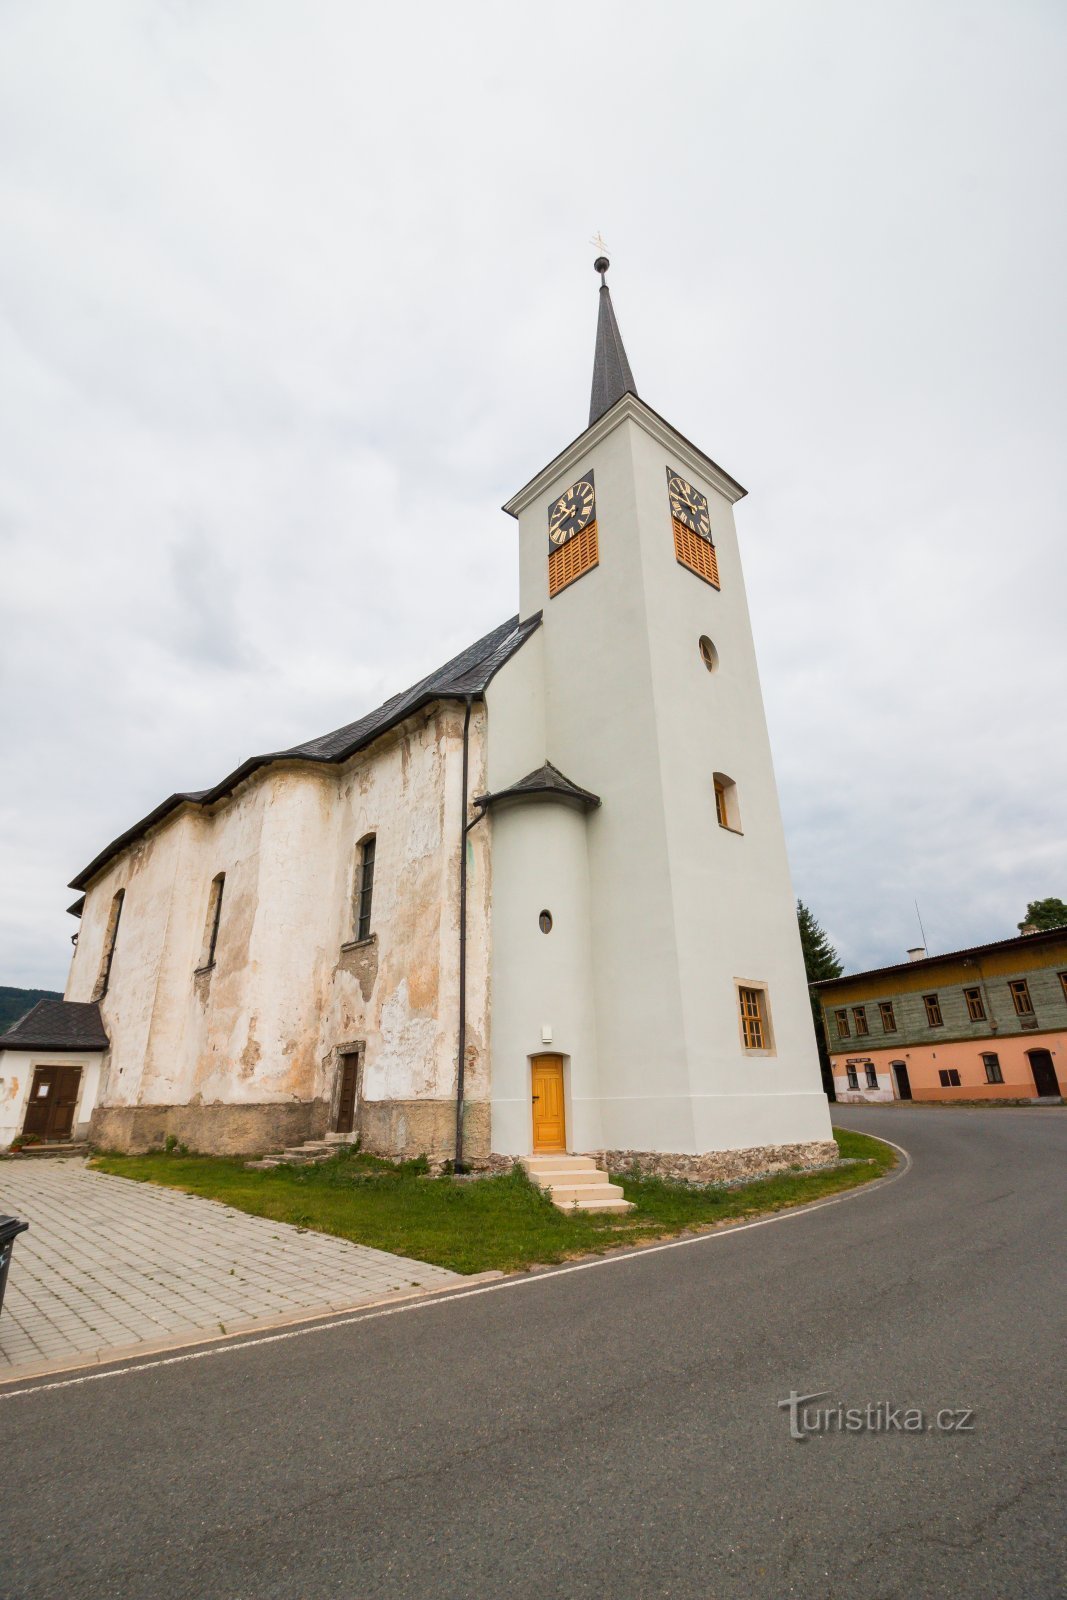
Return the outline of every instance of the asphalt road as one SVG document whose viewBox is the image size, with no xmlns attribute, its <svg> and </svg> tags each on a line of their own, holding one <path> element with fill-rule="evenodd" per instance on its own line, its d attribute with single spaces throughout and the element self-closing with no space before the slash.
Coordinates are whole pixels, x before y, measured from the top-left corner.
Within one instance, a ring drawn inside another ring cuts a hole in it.
<svg viewBox="0 0 1067 1600">
<path fill-rule="evenodd" d="M 0 1398 L 0 1592 L 6 1597 L 315 1600 L 327 1596 L 709 1597 L 1061 1596 L 1067 1593 L 1064 1199 L 1067 1112 L 846 1109 L 840 1122 L 894 1139 L 913 1156 L 904 1176 L 836 1204 L 707 1240 L 424 1304 L 418 1310 L 85 1384 Z M 973 1429 L 822 1433 L 796 1443 L 778 1402 L 791 1392 L 830 1391 L 822 1404 L 973 1411 Z"/>
</svg>

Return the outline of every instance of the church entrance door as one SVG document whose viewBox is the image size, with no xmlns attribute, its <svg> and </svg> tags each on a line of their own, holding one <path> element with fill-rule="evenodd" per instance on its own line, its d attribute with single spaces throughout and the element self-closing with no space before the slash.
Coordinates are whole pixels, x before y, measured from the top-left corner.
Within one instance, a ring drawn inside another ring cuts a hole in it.
<svg viewBox="0 0 1067 1600">
<path fill-rule="evenodd" d="M 532 1058 L 533 1153 L 561 1153 L 567 1150 L 562 1056 L 557 1055 L 541 1055 Z"/>
</svg>

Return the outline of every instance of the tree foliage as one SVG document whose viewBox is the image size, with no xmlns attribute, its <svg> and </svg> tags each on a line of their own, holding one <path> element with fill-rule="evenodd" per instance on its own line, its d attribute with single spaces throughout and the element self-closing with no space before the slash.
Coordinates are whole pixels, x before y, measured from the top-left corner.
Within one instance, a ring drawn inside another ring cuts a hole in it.
<svg viewBox="0 0 1067 1600">
<path fill-rule="evenodd" d="M 1020 932 L 1027 926 L 1032 926 L 1042 931 L 1067 926 L 1067 903 L 1057 896 L 1029 902 L 1024 920 L 1018 924 Z"/>
<path fill-rule="evenodd" d="M 813 914 L 799 899 L 797 905 L 797 915 L 808 984 L 841 976 L 843 967 L 831 942 Z"/>
</svg>

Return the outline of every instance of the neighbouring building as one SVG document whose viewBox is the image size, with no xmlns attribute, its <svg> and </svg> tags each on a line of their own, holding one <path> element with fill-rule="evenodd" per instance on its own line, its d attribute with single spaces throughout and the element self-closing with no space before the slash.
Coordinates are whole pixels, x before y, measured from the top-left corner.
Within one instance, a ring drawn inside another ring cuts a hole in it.
<svg viewBox="0 0 1067 1600">
<path fill-rule="evenodd" d="M 519 612 L 379 710 L 319 739 L 245 761 L 210 789 L 175 794 L 107 846 L 74 880 L 80 926 L 64 1007 L 97 1013 L 105 1042 L 98 1087 L 83 1084 L 78 1126 L 95 1094 L 90 1137 L 105 1146 L 144 1151 L 171 1136 L 205 1151 L 260 1151 L 331 1131 L 356 1133 L 370 1151 L 482 1162 L 493 1157 L 568 1150 L 711 1177 L 833 1157 L 733 515 L 742 487 L 638 397 L 599 260 L 601 283 L 589 425 L 506 504 L 518 527 Z M 39 1060 L 1 1037 L 0 1075 L 20 1126 Z"/>
<path fill-rule="evenodd" d="M 837 1099 L 847 1101 L 1025 1099 L 1057 1099 L 1067 1084 L 1067 928 L 1032 933 L 931 958 L 916 948 L 905 963 L 814 984 L 819 996 Z"/>
</svg>

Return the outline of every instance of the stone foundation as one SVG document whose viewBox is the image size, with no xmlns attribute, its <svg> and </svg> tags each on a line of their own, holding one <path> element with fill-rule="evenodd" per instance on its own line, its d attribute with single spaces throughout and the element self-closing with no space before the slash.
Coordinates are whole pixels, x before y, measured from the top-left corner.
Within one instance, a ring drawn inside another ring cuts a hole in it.
<svg viewBox="0 0 1067 1600">
<path fill-rule="evenodd" d="M 89 1125 L 89 1140 L 94 1147 L 128 1153 L 146 1153 L 162 1148 L 169 1135 L 195 1152 L 210 1154 L 252 1154 L 298 1144 L 326 1133 L 329 1104 L 324 1100 L 311 1101 L 237 1105 L 149 1105 L 96 1107 Z"/>
<path fill-rule="evenodd" d="M 456 1101 L 451 1100 L 362 1101 L 357 1110 L 356 1127 L 364 1152 L 391 1158 L 409 1159 L 425 1154 L 434 1167 L 453 1159 L 455 1154 Z M 464 1114 L 464 1157 L 468 1161 L 479 1166 L 490 1155 L 490 1104 L 485 1101 L 467 1101 Z"/>
<path fill-rule="evenodd" d="M 835 1141 L 830 1140 L 797 1144 L 756 1147 L 691 1155 L 620 1150 L 600 1150 L 587 1152 L 613 1175 L 626 1174 L 636 1169 L 644 1176 L 653 1176 L 696 1184 L 725 1183 L 779 1173 L 795 1167 L 819 1167 L 838 1162 L 839 1152 Z"/>
</svg>

